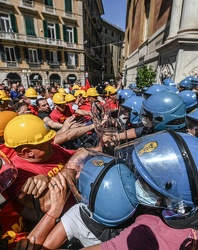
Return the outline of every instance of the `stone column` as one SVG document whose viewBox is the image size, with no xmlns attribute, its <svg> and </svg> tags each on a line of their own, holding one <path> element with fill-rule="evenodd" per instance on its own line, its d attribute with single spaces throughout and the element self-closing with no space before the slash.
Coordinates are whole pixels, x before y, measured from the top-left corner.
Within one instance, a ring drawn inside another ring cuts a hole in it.
<svg viewBox="0 0 198 250">
<path fill-rule="evenodd" d="M 182 8 L 183 0 L 173 0 L 172 6 L 171 17 L 170 24 L 169 35 L 168 39 L 172 38 L 176 36 L 179 29 L 182 11 Z"/>
<path fill-rule="evenodd" d="M 179 33 L 190 31 L 198 31 L 198 12 L 197 14 L 198 8 L 198 1 L 196 0 L 183 0 L 183 7 L 181 19 L 181 23 Z"/>
</svg>

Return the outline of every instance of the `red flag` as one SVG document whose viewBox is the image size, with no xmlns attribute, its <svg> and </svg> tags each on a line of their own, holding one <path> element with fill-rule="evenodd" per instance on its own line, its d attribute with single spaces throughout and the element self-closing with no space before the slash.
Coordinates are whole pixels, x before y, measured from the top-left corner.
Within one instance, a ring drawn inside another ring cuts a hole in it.
<svg viewBox="0 0 198 250">
<path fill-rule="evenodd" d="M 86 78 L 85 87 L 86 85 L 87 89 L 91 88 L 91 86 L 89 82 L 88 78 Z"/>
</svg>

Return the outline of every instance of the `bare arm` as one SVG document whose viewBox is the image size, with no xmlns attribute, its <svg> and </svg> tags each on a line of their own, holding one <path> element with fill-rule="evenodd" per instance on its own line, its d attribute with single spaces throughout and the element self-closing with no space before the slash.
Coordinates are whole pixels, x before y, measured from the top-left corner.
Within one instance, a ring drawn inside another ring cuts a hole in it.
<svg viewBox="0 0 198 250">
<path fill-rule="evenodd" d="M 78 109 L 74 112 L 77 114 L 84 116 L 88 116 L 92 117 L 92 115 L 91 111 L 81 110 L 82 109 Z"/>
<path fill-rule="evenodd" d="M 72 128 L 61 133 L 56 134 L 55 138 L 54 139 L 54 143 L 58 144 L 62 144 L 63 143 L 77 138 L 80 137 L 85 134 L 89 131 L 93 129 L 94 127 L 94 125 L 92 124 L 87 126 L 82 126 L 74 128 Z"/>
<path fill-rule="evenodd" d="M 54 122 L 51 118 L 47 117 L 46 116 L 43 120 L 50 128 L 55 129 L 61 129 L 63 125 L 63 124 L 56 122 Z"/>
<path fill-rule="evenodd" d="M 56 224 L 56 219 L 60 216 L 64 206 L 66 199 L 67 195 L 66 190 L 66 181 L 64 177 L 61 173 L 57 173 L 59 178 L 55 177 L 52 177 L 50 182 L 49 184 L 50 196 L 50 200 L 51 206 L 49 210 L 30 233 L 27 238 L 29 241 L 29 245 L 33 244 L 34 246 L 34 250 L 39 249 L 41 248 L 39 248 L 43 243 Z M 19 242 L 16 247 L 15 250 L 24 250 L 27 249 L 22 246 L 23 242 Z"/>
</svg>

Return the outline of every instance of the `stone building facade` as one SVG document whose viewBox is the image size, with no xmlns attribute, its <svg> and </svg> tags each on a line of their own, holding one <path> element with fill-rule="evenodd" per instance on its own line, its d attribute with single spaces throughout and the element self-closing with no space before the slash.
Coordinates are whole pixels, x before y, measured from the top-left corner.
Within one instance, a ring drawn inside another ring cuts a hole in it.
<svg viewBox="0 0 198 250">
<path fill-rule="evenodd" d="M 125 33 L 122 29 L 115 25 L 114 25 L 103 19 L 101 19 L 102 29 L 102 35 L 101 33 L 102 39 L 102 64 L 104 67 L 104 77 L 103 81 L 112 81 L 117 82 L 117 81 L 120 77 L 124 64 L 124 58 L 123 49 L 124 49 L 123 45 L 124 41 Z"/>
<path fill-rule="evenodd" d="M 83 0 L 46 0 L 42 1 L 38 0 L 0 0 L 0 82 L 8 83 L 12 81 L 22 82 L 26 87 L 30 84 L 37 84 L 41 83 L 45 85 L 52 82 L 56 82 L 62 84 L 67 82 L 72 83 L 76 80 L 84 81 L 85 67 L 84 50 L 83 17 Z"/>
<path fill-rule="evenodd" d="M 84 10 L 83 11 L 84 18 L 83 19 L 84 36 L 85 62 L 85 76 L 89 78 L 90 83 L 94 86 L 97 85 L 101 78 L 102 55 L 102 46 L 101 33 L 102 29 L 101 22 L 101 17 L 104 13 L 104 9 L 103 7 L 102 0 L 95 0 L 97 1 L 89 0 L 85 0 L 87 1 L 83 1 Z"/>
<path fill-rule="evenodd" d="M 187 76 L 192 75 L 196 76 L 198 73 L 198 17 L 197 13 L 198 9 L 198 1 L 194 0 L 158 0 L 154 1 L 150 0 L 128 0 L 127 3 L 126 28 L 125 39 L 125 54 L 126 58 L 124 67 L 125 83 L 127 85 L 132 82 L 134 82 L 137 75 L 137 67 L 140 67 L 145 64 L 148 65 L 152 65 L 157 71 L 156 83 L 161 83 L 164 78 L 170 77 L 177 83 L 178 83 Z"/>
</svg>

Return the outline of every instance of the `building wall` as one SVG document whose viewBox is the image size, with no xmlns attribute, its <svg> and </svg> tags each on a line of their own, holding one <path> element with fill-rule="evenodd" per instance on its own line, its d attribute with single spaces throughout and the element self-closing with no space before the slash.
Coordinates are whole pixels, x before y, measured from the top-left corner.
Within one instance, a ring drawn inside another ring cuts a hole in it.
<svg viewBox="0 0 198 250">
<path fill-rule="evenodd" d="M 104 67 L 104 77 L 103 81 L 117 81 L 119 77 L 119 75 L 122 71 L 124 63 L 123 50 L 124 37 L 125 33 L 123 30 L 116 26 L 110 23 L 103 19 L 101 23 L 102 27 L 102 63 Z"/>
<path fill-rule="evenodd" d="M 85 69 L 86 75 L 89 79 L 90 83 L 94 86 L 97 85 L 101 78 L 101 67 L 102 65 L 101 48 L 102 43 L 101 38 L 101 32 L 102 28 L 101 23 L 101 15 L 104 14 L 103 3 L 102 5 L 102 0 L 95 1 L 89 0 L 83 2 L 84 11 L 83 9 L 84 16 L 83 20 L 84 34 L 85 56 Z"/>
<path fill-rule="evenodd" d="M 161 83 L 164 78 L 171 77 L 177 84 L 188 75 L 198 76 L 198 17 L 197 13 L 198 5 L 198 1 L 194 0 L 175 0 L 169 1 L 158 0 L 154 1 L 144 0 L 140 1 L 134 0 L 127 1 L 127 9 L 126 22 L 127 24 L 125 38 L 125 52 L 126 58 L 124 67 L 125 77 L 124 75 L 125 85 L 135 81 L 137 74 L 137 67 L 140 67 L 145 64 L 153 66 L 153 68 L 157 70 L 157 76 L 154 83 Z M 145 3 L 149 5 L 150 1 L 150 7 L 145 8 Z"/>
<path fill-rule="evenodd" d="M 68 76 L 75 76 L 75 78 L 83 83 L 84 81 L 84 54 L 83 19 L 83 3 L 79 0 L 71 0 L 73 9 L 65 11 L 65 0 L 53 1 L 53 7 L 47 6 L 44 5 L 44 1 L 38 0 L 33 1 L 23 0 L 5 0 L 0 2 L 0 12 L 1 24 L 2 22 L 2 16 L 7 14 L 10 27 L 9 30 L 4 27 L 0 26 L 0 82 L 9 80 L 10 73 L 15 74 L 11 80 L 21 81 L 27 88 L 27 82 L 37 84 L 40 82 L 43 84 L 47 84 L 53 81 L 61 84 L 69 80 Z M 45 26 L 44 21 L 46 21 L 48 26 L 50 23 L 54 25 L 55 29 L 60 31 L 60 36 L 58 37 L 55 31 L 55 37 L 51 36 L 46 37 Z M 34 26 L 35 34 L 33 35 L 28 35 L 27 32 L 24 18 L 25 16 L 32 17 Z M 63 29 L 64 25 L 72 27 L 73 33 L 73 40 L 69 41 L 64 34 Z M 33 63 L 30 58 L 27 58 L 27 49 L 31 49 L 37 52 L 38 59 Z M 10 61 L 5 50 L 7 48 L 11 48 L 13 52 L 13 56 Z M 75 41 L 74 28 L 77 32 L 77 40 Z M 16 31 L 14 25 L 15 22 L 17 29 Z M 14 23 L 12 19 L 16 19 Z"/>
</svg>

